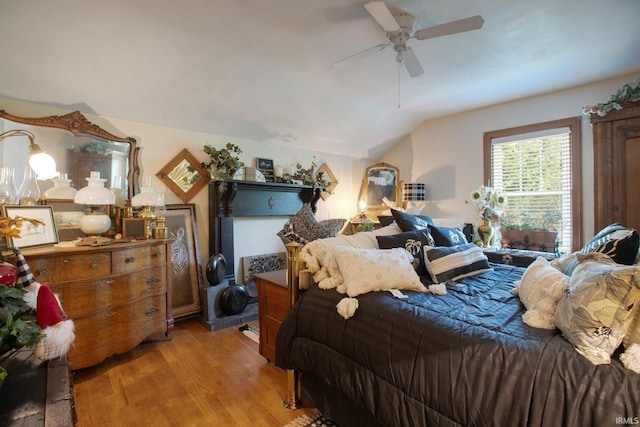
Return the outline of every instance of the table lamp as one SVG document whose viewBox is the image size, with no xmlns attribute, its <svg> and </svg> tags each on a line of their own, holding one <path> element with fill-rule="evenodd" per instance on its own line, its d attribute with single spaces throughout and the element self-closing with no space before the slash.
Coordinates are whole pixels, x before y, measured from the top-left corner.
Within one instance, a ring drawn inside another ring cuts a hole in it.
<svg viewBox="0 0 640 427">
<path fill-rule="evenodd" d="M 113 204 L 115 201 L 115 196 L 112 191 L 103 186 L 107 179 L 101 179 L 99 171 L 90 171 L 90 177 L 85 178 L 89 184 L 76 192 L 74 199 L 74 203 L 88 205 L 86 214 L 80 218 L 79 224 L 81 231 L 88 235 L 94 235 L 101 234 L 109 230 L 111 226 L 111 219 L 105 212 L 100 210 L 100 206 Z"/>
<path fill-rule="evenodd" d="M 145 235 L 146 238 L 152 238 L 153 222 L 157 219 L 155 208 L 161 204 L 164 206 L 164 194 L 162 193 L 162 198 L 151 185 L 151 175 L 145 175 L 141 178 L 143 183 L 140 188 L 140 192 L 131 199 L 131 207 L 140 207 L 141 209 L 138 215 L 139 218 L 143 218 L 147 220 Z"/>
<path fill-rule="evenodd" d="M 426 188 L 425 184 L 421 183 L 403 183 L 403 201 L 409 203 L 406 212 L 413 215 L 416 215 L 420 213 L 420 210 L 416 203 L 425 201 L 426 192 Z"/>
</svg>

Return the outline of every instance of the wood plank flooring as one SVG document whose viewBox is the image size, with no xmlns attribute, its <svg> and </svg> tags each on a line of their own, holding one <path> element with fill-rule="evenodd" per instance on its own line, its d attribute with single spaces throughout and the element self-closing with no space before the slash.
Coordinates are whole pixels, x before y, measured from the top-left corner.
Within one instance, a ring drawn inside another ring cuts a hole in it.
<svg viewBox="0 0 640 427">
<path fill-rule="evenodd" d="M 110 426 L 252 426 L 279 427 L 304 414 L 313 414 L 314 408 L 303 408 L 287 412 L 281 403 L 286 394 L 286 376 L 284 371 L 267 362 L 258 352 L 258 346 L 234 326 L 211 333 L 195 319 L 186 319 L 176 323 L 171 333 L 172 339 L 168 341 L 145 342 L 127 353 L 111 357 L 97 366 L 74 371 L 74 396 L 77 415 L 77 427 Z"/>
</svg>

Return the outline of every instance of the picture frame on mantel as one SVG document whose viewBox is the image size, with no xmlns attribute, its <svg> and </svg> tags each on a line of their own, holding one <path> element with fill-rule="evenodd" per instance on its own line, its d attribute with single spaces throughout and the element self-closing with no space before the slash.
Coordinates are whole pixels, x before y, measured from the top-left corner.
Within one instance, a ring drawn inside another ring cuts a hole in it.
<svg viewBox="0 0 640 427">
<path fill-rule="evenodd" d="M 198 233 L 195 208 L 195 204 L 167 204 L 165 221 L 171 237 L 175 239 L 171 246 L 171 284 L 172 312 L 175 318 L 179 318 L 197 314 L 201 309 L 199 290 L 203 281 L 198 238 Z"/>
</svg>

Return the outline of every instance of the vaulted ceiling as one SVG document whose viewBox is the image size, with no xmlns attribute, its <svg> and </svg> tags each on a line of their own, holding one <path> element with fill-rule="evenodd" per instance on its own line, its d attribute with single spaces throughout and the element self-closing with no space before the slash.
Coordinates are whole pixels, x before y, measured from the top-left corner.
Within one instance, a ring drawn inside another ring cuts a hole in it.
<svg viewBox="0 0 640 427">
<path fill-rule="evenodd" d="M 482 29 L 432 39 L 408 41 L 425 71 L 413 79 L 396 62 L 392 46 L 336 65 L 341 60 L 373 46 L 388 43 L 385 33 L 364 7 L 366 1 L 348 0 L 305 1 L 301 0 L 55 0 L 0 0 L 0 96 L 143 122 L 269 142 L 274 142 L 344 155 L 374 158 L 427 119 L 551 91 L 640 70 L 640 0 L 385 0 L 390 11 L 413 14 L 418 29 L 476 15 L 484 17 Z"/>
</svg>

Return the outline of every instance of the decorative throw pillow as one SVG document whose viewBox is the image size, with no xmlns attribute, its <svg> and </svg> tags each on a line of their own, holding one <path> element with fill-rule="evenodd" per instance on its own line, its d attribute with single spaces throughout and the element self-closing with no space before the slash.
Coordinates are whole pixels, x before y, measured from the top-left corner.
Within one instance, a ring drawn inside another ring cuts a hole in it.
<svg viewBox="0 0 640 427">
<path fill-rule="evenodd" d="M 427 288 L 422 284 L 412 265 L 413 257 L 404 248 L 383 249 L 359 249 L 344 247 L 335 247 L 333 255 L 337 261 L 344 283 L 337 287 L 338 291 L 354 297 L 368 292 L 395 289 L 412 290 L 422 292 L 428 292 Z"/>
<path fill-rule="evenodd" d="M 395 218 L 391 215 L 380 215 L 377 217 L 382 227 L 389 225 L 395 221 Z"/>
<path fill-rule="evenodd" d="M 320 220 L 319 225 L 325 228 L 330 235 L 326 237 L 333 237 L 337 235 L 342 229 L 347 221 L 348 220 L 340 218 L 339 220 L 338 218 L 334 219 Z"/>
<path fill-rule="evenodd" d="M 461 230 L 457 228 L 441 227 L 437 227 L 430 224 L 429 230 L 435 242 L 435 246 L 443 246 L 447 247 L 468 244 L 467 238 Z"/>
<path fill-rule="evenodd" d="M 562 298 L 568 287 L 569 277 L 562 273 L 552 266 L 546 258 L 542 257 L 538 257 L 525 271 L 520 281 L 515 282 L 515 288 L 511 291 L 518 296 L 527 309 L 526 313 L 522 316 L 524 323 L 535 328 L 539 328 L 552 330 L 555 329 L 554 317 L 558 301 Z"/>
<path fill-rule="evenodd" d="M 428 216 L 418 215 L 414 215 L 394 209 L 390 209 L 393 217 L 400 228 L 403 232 L 419 230 L 426 229 L 433 224 L 432 219 Z"/>
<path fill-rule="evenodd" d="M 480 248 L 474 244 L 465 244 L 451 247 L 425 247 L 424 261 L 434 283 L 442 283 L 476 275 L 492 270 L 489 264 L 486 256 Z"/>
<path fill-rule="evenodd" d="M 318 223 L 309 203 L 305 203 L 299 211 L 286 223 L 281 231 L 276 234 L 281 238 L 285 244 L 289 241 L 294 241 L 303 245 L 311 241 L 322 238 L 331 237 L 330 231 L 325 227 Z"/>
<path fill-rule="evenodd" d="M 602 257 L 592 257 L 588 255 L 578 255 L 579 263 L 569 280 L 568 291 L 558 303 L 555 316 L 555 324 L 576 349 L 581 354 L 594 364 L 610 364 L 610 357 L 623 340 L 633 320 L 634 306 L 640 299 L 640 267 L 620 265 L 612 262 L 603 262 Z"/>
<path fill-rule="evenodd" d="M 434 246 L 433 239 L 427 230 L 417 230 L 388 236 L 376 236 L 380 249 L 388 249 L 401 247 L 408 251 L 414 258 L 414 266 L 418 275 L 420 276 L 429 275 L 424 262 L 424 252 L 423 247 L 428 245 L 430 246 Z"/>
<path fill-rule="evenodd" d="M 584 254 L 595 252 L 605 253 L 611 257 L 615 262 L 620 264 L 631 265 L 635 262 L 640 244 L 640 239 L 637 230 L 627 228 L 617 223 L 615 223 L 606 227 L 596 234 L 588 243 L 584 245 L 580 252 Z"/>
</svg>

